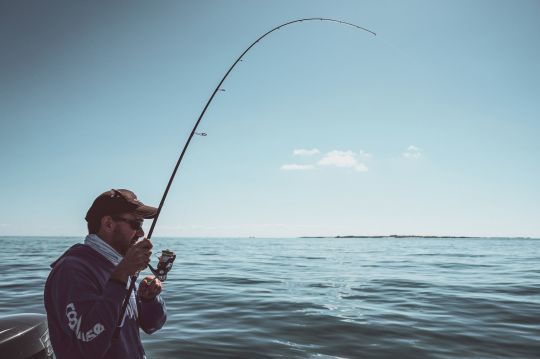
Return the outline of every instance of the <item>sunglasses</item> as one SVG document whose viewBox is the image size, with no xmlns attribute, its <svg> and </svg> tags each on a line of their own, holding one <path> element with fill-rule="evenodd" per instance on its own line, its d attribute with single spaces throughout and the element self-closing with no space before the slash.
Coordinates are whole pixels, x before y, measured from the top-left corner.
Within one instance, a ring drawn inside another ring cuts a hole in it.
<svg viewBox="0 0 540 359">
<path fill-rule="evenodd" d="M 122 221 L 128 223 L 133 230 L 141 230 L 142 228 L 143 221 L 142 220 L 130 219 L 117 216 L 112 216 L 113 219 L 117 221 Z"/>
</svg>

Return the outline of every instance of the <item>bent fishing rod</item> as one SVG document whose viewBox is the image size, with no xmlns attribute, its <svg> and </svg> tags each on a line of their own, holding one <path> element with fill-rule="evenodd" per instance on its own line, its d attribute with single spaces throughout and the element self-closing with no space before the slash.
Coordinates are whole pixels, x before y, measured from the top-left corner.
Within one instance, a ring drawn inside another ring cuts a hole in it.
<svg viewBox="0 0 540 359">
<path fill-rule="evenodd" d="M 310 21 L 332 22 L 352 27 L 369 33 L 376 36 L 376 33 L 368 29 L 349 22 L 328 18 L 305 18 L 298 19 L 284 23 L 266 32 L 248 46 L 229 68 L 210 96 L 196 122 L 185 144 L 173 170 L 158 207 L 156 215 L 153 220 L 147 236 L 149 240 L 153 233 L 156 224 L 171 186 L 181 162 L 194 135 L 206 136 L 206 133 L 202 133 L 196 132 L 199 125 L 213 99 L 218 91 L 223 90 L 220 88 L 231 72 L 242 59 L 247 52 L 248 52 L 258 43 L 264 38 L 275 31 L 292 24 Z M 167 272 L 172 268 L 172 264 L 176 256 L 171 251 L 165 250 L 162 254 L 156 270 L 149 264 L 149 268 L 156 277 L 162 281 L 166 279 Z M 122 306 L 116 329 L 113 335 L 113 340 L 118 338 L 122 322 L 131 294 L 135 287 L 135 283 L 138 275 L 138 273 L 130 277 L 130 285 Z"/>
</svg>

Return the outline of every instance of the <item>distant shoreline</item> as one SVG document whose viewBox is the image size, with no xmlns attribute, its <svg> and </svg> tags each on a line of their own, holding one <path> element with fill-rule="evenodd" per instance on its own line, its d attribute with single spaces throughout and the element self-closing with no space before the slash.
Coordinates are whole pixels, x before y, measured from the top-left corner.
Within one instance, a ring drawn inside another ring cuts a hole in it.
<svg viewBox="0 0 540 359">
<path fill-rule="evenodd" d="M 424 235 L 375 235 L 371 236 L 367 235 L 349 235 L 345 236 L 303 236 L 297 238 L 307 238 L 305 239 L 314 238 L 335 238 L 339 239 L 346 238 L 399 238 L 429 238 L 458 239 L 495 239 L 499 238 L 504 239 L 539 239 L 532 237 L 502 237 L 498 236 L 494 237 L 474 236 L 446 236 Z"/>
</svg>

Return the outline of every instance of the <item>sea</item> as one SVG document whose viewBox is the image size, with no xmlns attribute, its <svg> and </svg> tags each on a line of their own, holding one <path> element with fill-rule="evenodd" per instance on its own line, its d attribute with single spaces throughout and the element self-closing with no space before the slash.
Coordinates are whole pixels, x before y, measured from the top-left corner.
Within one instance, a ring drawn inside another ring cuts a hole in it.
<svg viewBox="0 0 540 359">
<path fill-rule="evenodd" d="M 167 306 L 168 318 L 164 328 L 151 335 L 141 334 L 148 358 L 511 358 L 540 358 L 540 239 L 508 238 L 157 238 L 153 240 L 155 250 L 172 249 L 178 256 L 164 286 L 163 297 Z M 83 237 L 0 237 L 0 316 L 27 312 L 43 313 L 43 287 L 49 271 L 49 264 L 74 243 L 82 243 Z"/>
</svg>

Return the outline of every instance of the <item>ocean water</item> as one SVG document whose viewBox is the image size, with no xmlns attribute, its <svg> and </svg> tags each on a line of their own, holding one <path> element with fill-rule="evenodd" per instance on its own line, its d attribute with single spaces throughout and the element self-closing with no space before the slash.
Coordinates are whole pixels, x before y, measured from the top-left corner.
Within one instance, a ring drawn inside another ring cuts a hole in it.
<svg viewBox="0 0 540 359">
<path fill-rule="evenodd" d="M 530 239 L 377 238 L 355 239 L 312 238 L 308 239 L 247 239 L 233 238 L 213 239 L 153 239 L 155 250 L 169 248 L 177 252 L 177 259 L 167 281 L 162 295 L 168 307 L 168 321 L 162 330 L 152 335 L 141 334 L 149 358 L 540 358 L 540 240 Z M 0 294 L 0 315 L 28 312 L 44 313 L 42 292 L 50 263 L 72 244 L 82 242 L 83 238 L 0 237 Z"/>
</svg>

